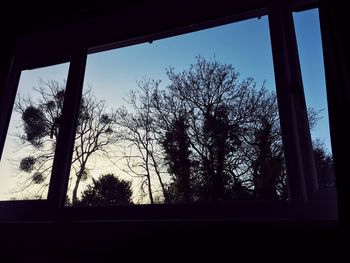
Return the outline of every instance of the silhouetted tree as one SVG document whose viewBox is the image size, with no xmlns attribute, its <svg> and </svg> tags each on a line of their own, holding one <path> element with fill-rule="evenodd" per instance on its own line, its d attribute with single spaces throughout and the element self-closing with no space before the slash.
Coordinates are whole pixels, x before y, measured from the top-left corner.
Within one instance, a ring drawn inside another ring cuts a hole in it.
<svg viewBox="0 0 350 263">
<path fill-rule="evenodd" d="M 151 103 L 153 90 L 158 87 L 159 83 L 158 81 L 145 80 L 138 82 L 138 90 L 131 90 L 126 100 L 131 109 L 130 111 L 126 107 L 122 107 L 117 110 L 117 122 L 121 130 L 121 139 L 123 140 L 126 151 L 124 154 L 127 164 L 127 169 L 123 170 L 130 175 L 141 179 L 140 191 L 149 197 L 150 203 L 154 204 L 154 195 L 152 187 L 155 184 L 154 179 L 159 183 L 163 197 L 167 199 L 166 189 L 161 174 L 163 170 L 162 163 L 163 157 L 156 136 L 155 125 L 153 116 Z"/>
<path fill-rule="evenodd" d="M 82 192 L 81 200 L 76 203 L 80 206 L 108 206 L 127 205 L 132 204 L 131 197 L 132 197 L 131 182 L 119 179 L 112 174 L 101 175 L 96 181 L 93 177 L 92 180 L 92 184 L 88 185 L 86 190 Z"/>
<path fill-rule="evenodd" d="M 171 82 L 164 94 L 158 91 L 155 105 L 159 112 L 164 111 L 169 112 L 167 104 L 182 105 L 172 109 L 186 112 L 188 127 L 187 133 L 189 138 L 190 150 L 194 152 L 191 156 L 191 161 L 199 166 L 194 177 L 196 197 L 193 199 L 204 200 L 221 200 L 244 197 L 244 199 L 254 195 L 258 198 L 277 198 L 277 185 L 285 183 L 284 179 L 283 152 L 281 145 L 277 103 L 274 94 L 264 88 L 258 89 L 252 78 L 248 78 L 242 81 L 237 80 L 239 75 L 231 65 L 220 63 L 214 60 L 207 60 L 198 56 L 196 63 L 180 73 L 175 73 L 173 69 L 169 69 L 167 73 Z M 263 197 L 262 191 L 269 192 L 268 196 Z M 158 103 L 165 100 L 169 103 Z M 165 109 L 160 108 L 165 105 Z"/>
<path fill-rule="evenodd" d="M 160 81 L 146 79 L 139 81 L 137 90 L 131 90 L 127 99 L 128 107 L 121 107 L 117 111 L 106 114 L 105 102 L 97 100 L 88 90 L 83 96 L 79 116 L 71 170 L 75 178 L 72 196 L 73 205 L 78 203 L 77 191 L 80 183 L 91 175 L 88 162 L 95 153 L 103 153 L 108 155 L 107 147 L 118 143 L 124 148 L 125 172 L 140 181 L 141 199 L 147 196 L 150 203 L 161 202 L 201 202 L 227 200 L 271 200 L 287 198 L 286 172 L 276 96 L 274 92 L 268 91 L 265 87 L 265 82 L 259 89 L 252 78 L 238 79 L 239 75 L 232 65 L 197 57 L 196 63 L 177 74 L 171 67 L 166 73 L 171 84 L 160 90 Z M 19 99 L 15 108 L 21 113 L 24 131 L 22 140 L 36 149 L 20 161 L 20 169 L 31 175 L 29 184 L 36 184 L 46 186 L 55 145 L 64 97 L 64 87 L 56 82 L 43 83 L 48 87 L 37 89 L 41 98 L 35 103 L 28 99 Z M 314 149 L 317 170 L 321 187 L 327 187 L 334 184 L 332 173 L 332 157 L 318 143 Z M 319 118 L 319 114 L 309 108 L 308 112 L 310 128 L 314 127 Z"/>
<path fill-rule="evenodd" d="M 252 180 L 254 198 L 261 200 L 271 200 L 280 198 L 285 195 L 286 173 L 285 169 L 282 142 L 277 103 L 275 94 L 262 87 L 261 89 L 252 90 L 246 96 L 250 98 L 247 102 L 250 106 L 248 121 L 245 127 L 245 131 L 242 137 L 243 139 L 242 147 L 239 149 L 244 152 L 243 156 Z"/>
<path fill-rule="evenodd" d="M 65 92 L 65 83 L 60 83 L 56 81 L 51 81 L 45 82 L 41 80 L 38 87 L 34 89 L 38 97 L 34 100 L 30 98 L 25 98 L 19 97 L 14 108 L 21 115 L 23 127 L 23 133 L 19 135 L 23 145 L 32 147 L 31 153 L 20 161 L 19 169 L 24 172 L 28 173 L 30 177 L 26 179 L 24 188 L 29 187 L 33 184 L 41 185 L 39 189 L 39 196 L 43 194 L 48 185 L 48 178 L 50 174 L 57 139 Z M 77 193 L 81 181 L 85 180 L 90 176 L 88 163 L 91 157 L 97 153 L 107 153 L 106 148 L 116 142 L 118 138 L 116 131 L 115 113 L 107 113 L 105 101 L 97 100 L 90 90 L 87 90 L 82 97 L 75 139 L 71 169 L 72 176 L 75 180 L 72 195 L 72 201 L 74 205 L 78 201 Z"/>
<path fill-rule="evenodd" d="M 171 197 L 171 202 L 188 202 L 192 201 L 193 190 L 191 186 L 191 165 L 190 155 L 191 155 L 189 138 L 187 133 L 188 127 L 186 121 L 185 116 L 180 116 L 179 118 L 174 120 L 171 126 L 166 132 L 164 141 L 162 142 L 165 152 L 165 161 L 168 166 L 168 171 L 172 176 L 173 183 L 168 190 Z"/>
<path fill-rule="evenodd" d="M 286 169 L 285 165 L 277 101 L 275 93 L 266 89 L 264 82 L 261 88 L 256 87 L 254 80 L 250 77 L 239 82 L 238 75 L 232 65 L 220 63 L 214 60 L 207 60 L 201 57 L 197 57 L 197 62 L 181 72 L 177 73 L 171 68 L 166 72 L 171 84 L 163 91 L 155 90 L 153 97 L 153 106 L 155 110 L 151 112 L 153 119 L 157 120 L 159 129 L 158 136 L 165 138 L 163 146 L 166 152 L 167 163 L 173 176 L 168 189 L 172 194 L 176 193 L 181 194 L 177 185 L 183 176 L 175 167 L 181 167 L 191 174 L 190 187 L 192 194 L 191 200 L 207 201 L 214 200 L 247 199 L 270 200 L 287 198 Z M 316 164 L 319 175 L 323 178 L 331 176 L 331 159 L 324 148 L 318 147 L 315 152 L 317 156 Z M 174 136 L 174 123 L 180 120 L 179 116 L 186 116 L 186 130 L 182 136 L 187 139 L 186 144 L 182 143 L 183 148 L 175 147 L 180 145 Z M 308 112 L 310 129 L 314 127 L 319 119 L 319 113 L 310 108 Z"/>
<path fill-rule="evenodd" d="M 317 140 L 313 141 L 313 150 L 317 176 L 318 180 L 319 188 L 334 188 L 335 186 L 335 180 L 333 163 L 333 159 L 331 155 L 332 154 L 329 154 L 325 148 L 324 143 L 323 144 L 320 140 Z"/>
<path fill-rule="evenodd" d="M 273 154 L 271 145 L 272 146 L 274 142 L 270 140 L 274 139 L 271 135 L 272 126 L 270 122 L 264 119 L 260 128 L 255 131 L 256 159 L 252 163 L 253 167 L 253 171 L 254 193 L 257 199 L 262 200 L 272 200 L 277 198 L 277 193 L 276 188 L 277 182 L 279 177 L 283 171 L 283 157 L 282 152 L 278 152 L 278 154 Z"/>
</svg>

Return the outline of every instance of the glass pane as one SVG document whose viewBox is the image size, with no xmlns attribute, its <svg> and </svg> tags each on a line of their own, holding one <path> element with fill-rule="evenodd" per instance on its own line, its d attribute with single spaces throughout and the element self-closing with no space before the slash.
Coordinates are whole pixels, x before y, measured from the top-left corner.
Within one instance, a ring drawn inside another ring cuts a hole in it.
<svg viewBox="0 0 350 263">
<path fill-rule="evenodd" d="M 63 104 L 65 85 L 65 79 L 67 79 L 69 63 L 31 70 L 25 70 L 21 72 L 20 80 L 6 139 L 0 163 L 0 200 L 46 199 L 55 149 L 58 130 L 59 120 Z"/>
<path fill-rule="evenodd" d="M 268 18 L 264 16 L 169 38 L 94 54 L 88 56 L 82 102 L 72 162 L 67 204 L 86 206 L 107 206 L 131 204 L 209 202 L 244 200 L 283 200 L 287 197 L 286 176 L 281 138 L 268 24 Z"/>
<path fill-rule="evenodd" d="M 294 17 L 301 68 L 306 102 L 308 109 L 309 121 L 311 132 L 316 169 L 318 178 L 318 182 L 320 189 L 331 188 L 335 188 L 335 182 L 331 144 L 330 139 L 328 113 L 325 77 L 319 18 L 318 9 L 312 9 L 310 10 L 294 13 Z"/>
</svg>

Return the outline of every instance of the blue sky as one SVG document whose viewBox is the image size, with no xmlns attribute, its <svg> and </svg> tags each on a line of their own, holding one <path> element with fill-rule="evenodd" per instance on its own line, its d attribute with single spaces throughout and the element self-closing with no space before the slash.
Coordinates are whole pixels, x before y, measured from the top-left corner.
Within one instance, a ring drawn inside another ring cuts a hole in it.
<svg viewBox="0 0 350 263">
<path fill-rule="evenodd" d="M 129 90 L 137 88 L 136 81 L 145 77 L 163 81 L 161 87 L 165 88 L 167 81 L 165 70 L 171 66 L 177 73 L 187 68 L 196 61 L 195 57 L 199 55 L 207 59 L 213 58 L 222 63 L 232 64 L 240 74 L 240 78 L 253 77 L 256 81 L 259 88 L 265 80 L 267 88 L 275 91 L 275 85 L 271 47 L 267 15 L 260 19 L 255 18 L 206 30 L 199 31 L 183 35 L 132 46 L 88 55 L 84 86 L 91 86 L 93 93 L 100 99 L 104 99 L 110 107 L 117 108 L 125 103 L 122 98 L 127 94 Z M 313 107 L 316 111 L 327 108 L 326 100 L 323 61 L 317 9 L 294 14 L 295 23 L 306 99 L 308 107 Z M 34 97 L 33 87 L 37 86 L 39 79 L 64 81 L 67 77 L 69 63 L 45 68 L 22 72 L 19 86 L 19 90 L 22 95 L 30 94 Z M 8 190 L 16 184 L 15 167 L 10 165 L 7 160 L 16 150 L 13 136 L 8 136 L 0 165 L 0 200 L 6 199 Z M 323 111 L 322 118 L 311 135 L 315 138 L 320 138 L 330 151 L 329 133 L 327 111 Z M 13 113 L 9 130 L 10 135 L 16 131 L 16 123 L 20 118 Z"/>
<path fill-rule="evenodd" d="M 151 44 L 147 43 L 89 55 L 87 65 L 85 77 L 85 84 L 89 84 L 103 97 L 108 98 L 107 102 L 114 105 L 124 103 L 121 98 L 131 89 L 136 88 L 136 81 L 144 77 L 162 80 L 163 88 L 167 84 L 165 70 L 171 65 L 177 72 L 189 67 L 190 63 L 195 63 L 195 56 L 200 55 L 208 59 L 215 57 L 219 62 L 232 64 L 239 73 L 241 78 L 252 77 L 257 81 L 258 88 L 265 81 L 268 89 L 275 90 L 275 84 L 270 39 L 267 15 L 260 19 L 256 18 L 170 38 L 155 41 Z M 312 137 L 321 139 L 329 151 L 331 151 L 329 132 L 324 70 L 321 40 L 319 26 L 318 11 L 314 9 L 293 14 L 294 18 L 298 44 L 306 102 L 308 107 L 313 107 L 316 111 L 323 110 L 321 114 L 322 118 L 312 132 Z"/>
<path fill-rule="evenodd" d="M 149 43 L 141 44 L 119 49 L 89 55 L 88 58 L 85 76 L 85 83 L 91 85 L 102 95 L 109 99 L 112 94 L 114 103 L 124 96 L 127 91 L 136 87 L 136 80 L 140 80 L 144 77 L 162 80 L 163 88 L 166 83 L 166 78 L 165 69 L 171 66 L 178 72 L 187 68 L 196 61 L 195 57 L 200 55 L 208 59 L 214 58 L 223 63 L 233 64 L 236 69 L 242 78 L 250 77 L 254 77 L 260 86 L 266 79 L 268 88 L 275 89 L 274 76 L 270 41 L 267 16 L 260 19 L 256 18 L 245 21 L 165 39 L 159 40 Z"/>
</svg>

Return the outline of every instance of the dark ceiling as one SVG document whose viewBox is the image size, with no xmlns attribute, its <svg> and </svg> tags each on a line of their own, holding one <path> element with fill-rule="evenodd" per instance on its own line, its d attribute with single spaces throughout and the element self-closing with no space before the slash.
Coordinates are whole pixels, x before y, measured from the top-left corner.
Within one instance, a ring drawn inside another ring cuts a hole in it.
<svg viewBox="0 0 350 263">
<path fill-rule="evenodd" d="M 137 2 L 142 2 L 142 0 L 82 0 L 38 1 L 28 1 L 13 0 L 1 2 L 0 13 L 0 28 L 2 32 L 11 33 L 18 32 L 26 32 L 45 28 L 59 24 L 65 23 L 69 23 L 89 17 L 105 14 L 117 8 L 123 8 L 131 6 Z"/>
</svg>

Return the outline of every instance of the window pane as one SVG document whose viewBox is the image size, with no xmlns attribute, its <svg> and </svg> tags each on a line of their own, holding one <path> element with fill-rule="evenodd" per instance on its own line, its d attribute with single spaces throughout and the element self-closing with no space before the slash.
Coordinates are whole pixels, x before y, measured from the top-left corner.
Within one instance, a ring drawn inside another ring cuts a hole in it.
<svg viewBox="0 0 350 263">
<path fill-rule="evenodd" d="M 107 206 L 131 204 L 162 203 L 211 202 L 242 200 L 282 200 L 286 198 L 286 176 L 280 130 L 268 24 L 268 18 L 264 16 L 200 31 L 146 43 L 88 55 L 83 95 L 72 162 L 67 203 L 84 206 Z"/>
<path fill-rule="evenodd" d="M 21 74 L 14 106 L 2 155 L 0 165 L 0 200 L 46 199 L 51 172 L 58 130 L 58 122 L 61 112 L 63 104 L 65 85 L 65 80 L 67 76 L 69 64 L 67 63 L 38 69 L 21 71 Z"/>
<path fill-rule="evenodd" d="M 302 12 L 294 13 L 294 17 L 298 48 L 299 52 L 306 103 L 308 108 L 309 121 L 311 132 L 315 162 L 319 185 L 320 189 L 331 188 L 335 188 L 335 180 L 333 166 L 332 150 L 330 140 L 328 113 L 325 78 L 321 38 L 318 9 L 313 9 Z"/>
</svg>

